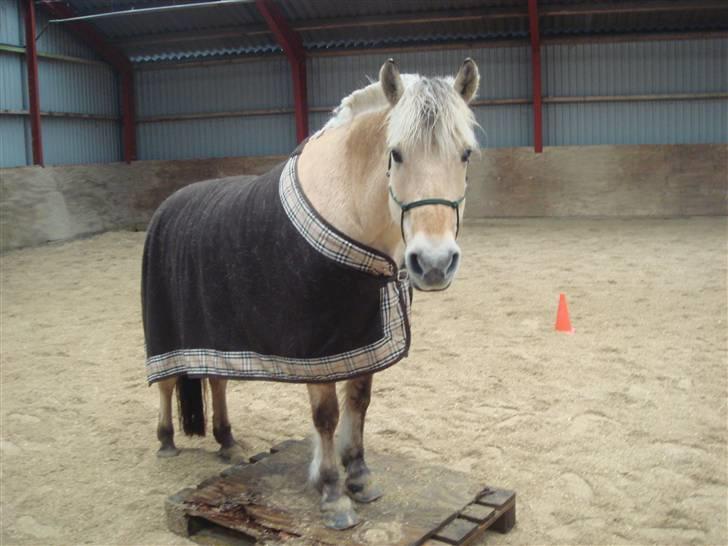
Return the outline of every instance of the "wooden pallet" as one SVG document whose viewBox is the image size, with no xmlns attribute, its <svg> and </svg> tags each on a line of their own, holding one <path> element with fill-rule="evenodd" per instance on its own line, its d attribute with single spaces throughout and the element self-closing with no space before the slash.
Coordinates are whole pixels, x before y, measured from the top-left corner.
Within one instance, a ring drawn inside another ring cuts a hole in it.
<svg viewBox="0 0 728 546">
<path fill-rule="evenodd" d="M 303 441 L 287 441 L 272 448 L 271 452 L 254 455 L 248 464 L 238 464 L 192 488 L 184 489 L 166 500 L 166 517 L 169 530 L 204 544 L 250 545 L 260 541 L 272 541 L 296 538 L 296 544 L 371 546 L 397 545 L 436 546 L 473 544 L 489 528 L 505 534 L 516 524 L 515 492 L 474 484 L 466 474 L 393 455 L 367 452 L 368 463 L 386 496 L 374 503 L 355 506 L 363 522 L 349 531 L 336 531 L 323 527 L 319 518 L 317 493 L 306 483 L 307 467 L 310 457 L 310 443 Z"/>
</svg>

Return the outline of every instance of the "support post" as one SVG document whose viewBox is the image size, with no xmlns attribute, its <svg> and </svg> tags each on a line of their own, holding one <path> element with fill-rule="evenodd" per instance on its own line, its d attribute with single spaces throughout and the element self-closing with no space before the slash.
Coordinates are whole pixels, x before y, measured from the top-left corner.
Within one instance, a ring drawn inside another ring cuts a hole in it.
<svg viewBox="0 0 728 546">
<path fill-rule="evenodd" d="M 542 103 L 542 84 L 540 46 L 538 10 L 537 0 L 529 0 L 528 5 L 531 51 L 532 80 L 533 96 L 534 138 L 534 149 L 535 153 L 541 153 L 543 149 Z"/>
<path fill-rule="evenodd" d="M 119 76 L 121 87 L 123 159 L 128 163 L 136 159 L 136 136 L 133 73 L 133 65 L 122 51 L 109 44 L 104 36 L 96 30 L 94 26 L 84 21 L 71 21 L 64 24 L 64 28 L 68 30 L 83 41 L 103 59 L 113 67 Z M 39 4 L 53 17 L 60 19 L 70 19 L 76 16 L 74 10 L 65 3 L 54 0 L 38 0 Z M 28 0 L 30 4 L 34 0 Z"/>
<path fill-rule="evenodd" d="M 292 62 L 292 69 L 296 130 L 296 138 L 298 143 L 302 142 L 308 135 L 308 113 L 307 90 L 306 59 L 302 58 Z"/>
<path fill-rule="evenodd" d="M 269 0 L 256 0 L 257 7 L 287 58 L 291 67 L 293 85 L 297 143 L 303 141 L 308 135 L 308 111 L 307 94 L 306 55 L 301 38 L 293 29 L 273 1 Z"/>
<path fill-rule="evenodd" d="M 126 163 L 130 163 L 137 159 L 136 142 L 136 130 L 133 70 L 125 70 L 121 75 L 121 92 L 122 122 L 123 148 L 123 158 Z"/>
<path fill-rule="evenodd" d="M 36 165 L 44 166 L 42 138 L 40 108 L 40 102 L 38 68 L 36 41 L 36 22 L 34 0 L 25 0 L 25 32 L 27 72 L 28 84 L 29 106 L 31 129 L 33 164 Z"/>
</svg>

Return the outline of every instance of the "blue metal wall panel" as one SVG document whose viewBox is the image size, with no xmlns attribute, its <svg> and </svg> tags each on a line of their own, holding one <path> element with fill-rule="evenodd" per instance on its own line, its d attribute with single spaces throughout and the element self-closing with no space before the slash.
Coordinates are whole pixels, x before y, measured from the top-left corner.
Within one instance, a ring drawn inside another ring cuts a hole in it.
<svg viewBox="0 0 728 546">
<path fill-rule="evenodd" d="M 276 58 L 249 62 L 166 69 L 140 69 L 136 75 L 137 114 L 141 117 L 190 113 L 236 111 L 257 109 L 292 108 L 293 103 L 289 65 L 285 59 Z"/>
<path fill-rule="evenodd" d="M 418 73 L 428 76 L 455 75 L 466 57 L 472 57 L 478 65 L 481 73 L 481 84 L 478 98 L 522 98 L 530 96 L 531 85 L 528 47 L 510 47 L 508 48 L 457 49 L 437 51 L 405 52 L 396 54 L 395 60 L 403 73 Z M 369 83 L 368 77 L 376 80 L 381 66 L 390 55 L 384 53 L 340 57 L 313 57 L 308 62 L 308 86 L 311 106 L 336 106 L 342 97 Z"/>
<path fill-rule="evenodd" d="M 84 64 L 39 58 L 39 79 L 41 106 L 42 111 L 119 116 L 119 96 L 116 76 L 111 68 L 103 64 Z M 121 156 L 120 133 L 119 123 L 114 121 L 96 121 L 68 118 L 52 118 L 43 116 L 42 127 L 45 160 L 47 164 L 84 163 L 118 161 Z M 0 53 L 0 109 L 27 110 L 27 77 L 24 57 L 20 55 Z M 60 26 L 55 24 L 47 25 L 48 17 L 38 9 L 38 31 L 41 35 L 38 41 L 38 51 L 88 59 L 97 59 L 95 53 Z M 0 158 L 0 167 L 28 163 L 32 160 L 27 141 L 27 117 L 3 117 L 0 132 L 4 150 Z M 0 42 L 21 45 L 25 43 L 20 0 L 0 0 Z"/>
<path fill-rule="evenodd" d="M 219 118 L 168 122 L 142 123 L 137 129 L 139 159 L 186 159 L 216 157 L 274 155 L 287 154 L 295 148 L 295 122 L 292 114 L 285 115 Z"/>
<path fill-rule="evenodd" d="M 112 69 L 104 65 L 70 63 L 40 58 L 39 71 L 41 110 L 44 111 L 119 116 L 119 101 L 117 79 Z M 48 164 L 94 163 L 108 161 L 117 161 L 121 159 L 120 134 L 120 123 L 116 121 L 98 121 L 68 118 L 56 118 L 42 117 L 44 156 Z"/>
<path fill-rule="evenodd" d="M 327 122 L 331 115 L 331 112 L 313 112 L 309 114 L 309 132 L 312 134 L 321 128 Z"/>
<path fill-rule="evenodd" d="M 44 148 L 44 158 L 47 165 L 97 163 L 119 161 L 121 152 L 120 132 L 117 123 L 113 121 L 97 121 L 93 120 L 52 118 L 44 117 L 42 123 L 42 132 Z"/>
<path fill-rule="evenodd" d="M 10 167 L 23 166 L 29 163 L 27 155 L 25 140 L 25 122 L 23 118 L 19 116 L 0 116 L 0 168 L 5 167 Z"/>
<path fill-rule="evenodd" d="M 0 43 L 12 45 L 19 45 L 22 43 L 21 38 L 21 14 L 19 8 L 18 0 L 0 0 Z"/>
<path fill-rule="evenodd" d="M 532 105 L 501 105 L 497 106 L 482 106 L 473 108 L 480 127 L 476 132 L 481 147 L 489 148 L 529 146 L 533 143 Z"/>
<path fill-rule="evenodd" d="M 728 101 L 712 100 L 694 101 L 667 101 L 572 104 L 548 104 L 544 112 L 545 142 L 549 145 L 644 144 L 684 144 L 728 142 Z"/>
<path fill-rule="evenodd" d="M 22 110 L 26 108 L 25 89 L 25 69 L 22 57 L 16 54 L 0 52 L 0 110 Z M 7 167 L 23 166 L 29 163 L 26 141 L 26 123 L 23 116 L 0 116 L 0 168 Z M 19 0 L 0 0 L 0 43 L 16 46 L 20 46 L 23 42 L 22 37 L 22 18 L 19 6 Z"/>
<path fill-rule="evenodd" d="M 141 118 L 152 116 L 172 116 L 177 114 L 227 112 L 267 109 L 293 109 L 293 103 L 289 65 L 285 59 L 276 58 L 248 62 L 168 69 L 143 69 L 138 71 L 135 79 L 136 87 L 137 115 Z M 176 159 L 200 157 L 218 157 L 242 155 L 267 155 L 289 153 L 295 146 L 295 125 L 292 113 L 271 116 L 235 117 L 148 123 L 140 123 L 138 127 L 139 147 L 139 159 Z"/>
<path fill-rule="evenodd" d="M 19 55 L 4 53 L 0 52 L 0 109 L 5 110 L 21 110 L 25 107 L 24 96 L 25 68 L 22 59 Z"/>
<path fill-rule="evenodd" d="M 531 90 L 529 52 L 527 47 L 464 49 L 398 53 L 395 59 L 402 72 L 415 72 L 425 75 L 455 75 L 464 59 L 469 56 L 475 60 L 481 73 L 481 82 L 478 99 L 530 98 Z M 308 84 L 310 105 L 316 107 L 335 107 L 343 97 L 377 78 L 379 69 L 387 57 L 385 53 L 342 57 L 314 57 L 308 61 Z M 528 145 L 532 140 L 532 130 L 530 118 L 530 105 L 510 105 L 506 106 L 475 106 L 474 111 L 483 131 L 478 131 L 480 144 L 486 147 L 519 146 Z M 312 131 L 321 127 L 328 118 L 329 114 L 313 113 L 310 118 Z"/>
<path fill-rule="evenodd" d="M 36 6 L 36 22 L 37 32 L 40 36 L 37 40 L 38 53 L 50 53 L 94 60 L 101 59 L 94 51 L 73 35 L 65 30 L 62 23 L 49 23 L 50 18 L 43 9 Z M 0 43 L 21 46 L 25 45 L 24 28 L 24 10 L 20 0 L 0 0 Z"/>
<path fill-rule="evenodd" d="M 39 63 L 39 71 L 41 110 L 46 111 L 67 112 L 115 116 L 119 116 L 119 101 L 117 79 L 113 70 L 109 66 L 98 64 L 86 64 L 70 63 L 40 58 Z"/>
<path fill-rule="evenodd" d="M 544 96 L 574 96 L 728 92 L 728 39 L 561 45 L 544 47 Z M 727 142 L 727 100 L 676 101 L 545 105 L 545 141 L 547 145 Z M 137 112 L 140 117 L 243 110 L 293 108 L 289 65 L 284 58 L 170 69 L 154 67 L 140 69 L 136 74 Z M 295 126 L 292 114 L 272 116 L 240 117 L 138 124 L 140 159 L 157 159 L 283 154 L 295 147 Z M 531 84 L 528 46 L 398 53 L 395 57 L 403 72 L 416 71 L 426 75 L 454 75 L 465 56 L 474 57 L 481 70 L 481 99 L 530 99 Z M 103 66 L 41 60 L 40 69 L 42 109 L 119 116 L 117 82 L 112 70 Z M 120 158 L 119 130 L 117 123 L 43 118 L 48 163 L 116 160 Z M 346 94 L 369 83 L 367 77 L 375 78 L 388 54 L 376 53 L 365 55 L 309 58 L 308 65 L 309 104 L 313 107 L 335 107 Z M 484 147 L 532 145 L 532 109 L 530 105 L 475 106 L 476 117 L 483 129 L 478 138 Z M 24 109 L 25 71 L 21 56 L 0 55 L 0 108 Z M 93 59 L 95 55 L 57 25 L 51 25 L 39 42 L 42 51 Z M 0 0 L 0 29 L 1 41 L 23 43 L 17 1 Z M 2 142 L 9 142 L 10 134 L 25 140 L 22 119 L 7 118 L 0 127 Z M 311 132 L 323 125 L 330 114 L 317 112 L 310 115 Z M 3 154 L 3 161 L 24 156 L 16 151 Z M 113 139 L 107 131 L 116 127 Z"/>
<path fill-rule="evenodd" d="M 546 46 L 544 57 L 544 96 L 604 96 L 728 92 L 728 40 L 722 39 L 702 40 L 564 45 Z M 546 145 L 706 143 L 728 142 L 728 100 L 659 101 L 640 102 L 548 104 L 544 105 L 544 140 Z"/>
<path fill-rule="evenodd" d="M 706 39 L 700 40 L 552 45 L 544 47 L 543 54 L 544 75 L 543 92 L 545 96 L 626 95 L 636 94 L 697 93 L 728 91 L 728 39 Z"/>
<path fill-rule="evenodd" d="M 99 56 L 79 39 L 65 29 L 63 23 L 47 23 L 50 19 L 43 9 L 36 8 L 37 20 L 37 33 L 41 35 L 37 40 L 37 46 L 38 52 L 55 54 L 83 58 L 91 60 L 100 60 Z"/>
</svg>

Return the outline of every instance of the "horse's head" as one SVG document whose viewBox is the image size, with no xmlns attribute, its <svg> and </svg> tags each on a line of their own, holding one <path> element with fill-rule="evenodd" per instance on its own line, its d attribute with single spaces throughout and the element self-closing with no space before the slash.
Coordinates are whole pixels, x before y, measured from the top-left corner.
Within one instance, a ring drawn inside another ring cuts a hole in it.
<svg viewBox="0 0 728 546">
<path fill-rule="evenodd" d="M 391 59 L 380 69 L 380 82 L 386 97 L 392 107 L 388 114 L 387 141 L 389 154 L 390 213 L 400 225 L 405 244 L 405 263 L 415 286 L 421 290 L 443 290 L 450 285 L 459 266 L 460 252 L 456 239 L 463 212 L 467 165 L 471 152 L 478 149 L 473 127 L 477 124 L 468 104 L 475 95 L 480 80 L 477 66 L 472 59 L 466 59 L 455 78 L 426 78 L 408 75 L 402 76 Z"/>
</svg>

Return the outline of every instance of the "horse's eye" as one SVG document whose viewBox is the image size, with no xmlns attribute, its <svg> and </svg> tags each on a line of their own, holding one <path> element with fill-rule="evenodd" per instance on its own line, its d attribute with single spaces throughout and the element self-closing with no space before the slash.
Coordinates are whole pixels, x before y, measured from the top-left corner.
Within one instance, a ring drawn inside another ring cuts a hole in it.
<svg viewBox="0 0 728 546">
<path fill-rule="evenodd" d="M 463 153 L 461 157 L 461 161 L 464 162 L 465 162 L 469 161 L 472 151 L 471 149 L 466 149 Z"/>
<path fill-rule="evenodd" d="M 397 163 L 402 163 L 403 159 L 401 154 L 398 150 L 394 149 L 391 151 L 392 155 L 392 159 Z"/>
</svg>

